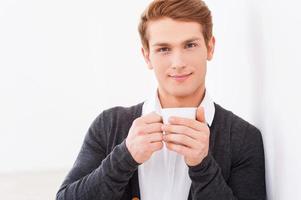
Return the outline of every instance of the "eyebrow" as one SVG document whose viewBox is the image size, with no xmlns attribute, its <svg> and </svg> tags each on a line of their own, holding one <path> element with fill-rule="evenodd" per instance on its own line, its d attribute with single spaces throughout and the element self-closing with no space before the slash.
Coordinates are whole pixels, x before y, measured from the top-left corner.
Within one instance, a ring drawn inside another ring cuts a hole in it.
<svg viewBox="0 0 301 200">
<path fill-rule="evenodd" d="M 180 43 L 183 44 L 184 44 L 192 42 L 199 40 L 200 40 L 202 39 L 198 37 L 194 37 L 194 38 L 189 39 L 182 42 Z M 155 47 L 156 46 L 170 46 L 170 44 L 165 42 L 158 42 L 152 45 L 153 46 Z"/>
</svg>

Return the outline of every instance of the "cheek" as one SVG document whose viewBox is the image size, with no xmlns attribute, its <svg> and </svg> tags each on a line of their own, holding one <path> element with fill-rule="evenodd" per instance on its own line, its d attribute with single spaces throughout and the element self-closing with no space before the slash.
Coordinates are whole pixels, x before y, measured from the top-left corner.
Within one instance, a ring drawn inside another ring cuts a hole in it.
<svg viewBox="0 0 301 200">
<path fill-rule="evenodd" d="M 157 76 L 161 76 L 161 77 L 166 75 L 166 71 L 167 71 L 170 65 L 170 63 L 168 59 L 169 58 L 167 58 L 163 56 L 152 56 L 152 65 Z"/>
<path fill-rule="evenodd" d="M 206 52 L 196 52 L 192 54 L 191 54 L 188 60 L 190 66 L 193 66 L 197 68 L 198 69 L 203 70 L 201 69 L 205 68 L 207 61 L 207 56 Z"/>
</svg>

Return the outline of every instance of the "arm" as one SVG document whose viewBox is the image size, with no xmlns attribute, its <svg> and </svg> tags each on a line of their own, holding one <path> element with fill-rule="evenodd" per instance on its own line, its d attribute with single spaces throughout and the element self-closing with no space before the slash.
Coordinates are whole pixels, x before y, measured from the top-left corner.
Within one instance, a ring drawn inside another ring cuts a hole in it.
<svg viewBox="0 0 301 200">
<path fill-rule="evenodd" d="M 124 192 L 125 188 L 136 169 L 137 171 L 138 164 L 133 159 L 125 145 L 125 141 L 118 145 L 107 155 L 105 150 L 106 142 L 106 131 L 103 120 L 103 113 L 96 118 L 89 129 L 79 154 L 71 170 L 67 176 L 57 194 L 56 199 L 59 200 L 82 200 L 105 199 L 120 199 Z"/>
<path fill-rule="evenodd" d="M 192 184 L 191 188 L 192 194 L 192 199 L 211 199 L 234 200 L 262 200 L 266 199 L 265 174 L 263 143 L 259 130 L 249 125 L 239 151 L 235 159 L 233 160 L 229 180 L 226 182 L 223 177 L 221 170 L 218 164 L 210 153 L 208 155 L 201 164 L 193 167 L 189 167 L 189 174 L 192 180 Z"/>
<path fill-rule="evenodd" d="M 162 138 L 163 135 L 161 131 L 162 119 L 159 115 L 152 113 L 138 118 L 134 120 L 126 138 L 122 143 L 118 145 L 107 155 L 106 150 L 106 146 L 110 145 L 105 135 L 114 134 L 111 138 L 119 137 L 118 133 L 110 132 L 106 133 L 107 131 L 116 130 L 116 127 L 120 127 L 116 123 L 125 123 L 121 119 L 109 127 L 104 126 L 111 120 L 115 120 L 115 117 L 104 117 L 104 111 L 92 124 L 85 138 L 84 143 L 77 159 L 71 171 L 63 183 L 57 194 L 57 200 L 80 200 L 121 199 L 125 193 L 130 179 L 138 167 L 139 163 L 143 163 L 151 157 L 152 153 L 159 150 L 163 147 Z M 127 117 L 125 120 L 129 120 Z"/>
</svg>

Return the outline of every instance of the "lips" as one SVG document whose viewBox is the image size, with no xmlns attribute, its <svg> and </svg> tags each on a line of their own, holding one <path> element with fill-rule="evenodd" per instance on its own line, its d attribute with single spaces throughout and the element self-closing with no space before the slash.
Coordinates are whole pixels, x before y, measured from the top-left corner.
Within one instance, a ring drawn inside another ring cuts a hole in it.
<svg viewBox="0 0 301 200">
<path fill-rule="evenodd" d="M 189 76 L 191 73 L 187 74 L 177 75 L 170 75 L 171 77 L 176 78 L 183 78 Z"/>
<path fill-rule="evenodd" d="M 183 81 L 187 79 L 192 73 L 187 73 L 189 74 L 181 74 L 169 75 L 171 78 L 177 81 Z"/>
</svg>

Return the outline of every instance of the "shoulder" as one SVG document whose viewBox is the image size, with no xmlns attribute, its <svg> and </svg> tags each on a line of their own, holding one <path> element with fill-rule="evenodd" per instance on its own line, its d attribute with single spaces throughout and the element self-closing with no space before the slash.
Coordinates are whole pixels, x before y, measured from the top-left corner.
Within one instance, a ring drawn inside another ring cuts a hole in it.
<svg viewBox="0 0 301 200">
<path fill-rule="evenodd" d="M 142 111 L 143 102 L 140 103 L 135 105 L 134 105 L 126 107 L 122 106 L 118 106 L 112 107 L 103 111 L 100 115 L 101 115 L 108 120 L 112 119 L 127 120 L 134 118 L 134 119 L 140 116 Z"/>
<path fill-rule="evenodd" d="M 261 135 L 260 130 L 256 127 L 244 119 L 230 111 L 215 103 L 215 110 L 216 110 L 215 114 L 215 118 L 217 118 L 217 123 L 220 123 L 221 126 L 223 126 L 229 130 L 230 130 L 231 133 L 244 138 L 245 134 L 250 134 L 256 136 L 257 136 Z"/>
<path fill-rule="evenodd" d="M 101 112 L 96 118 L 93 123 L 94 125 L 98 125 L 102 124 L 104 126 L 113 126 L 117 124 L 115 123 L 120 123 L 124 124 L 124 122 L 127 122 L 132 121 L 136 118 L 141 116 L 142 108 L 144 102 L 142 102 L 135 105 L 129 106 L 128 107 L 122 106 L 117 106 L 106 109 Z"/>
</svg>

